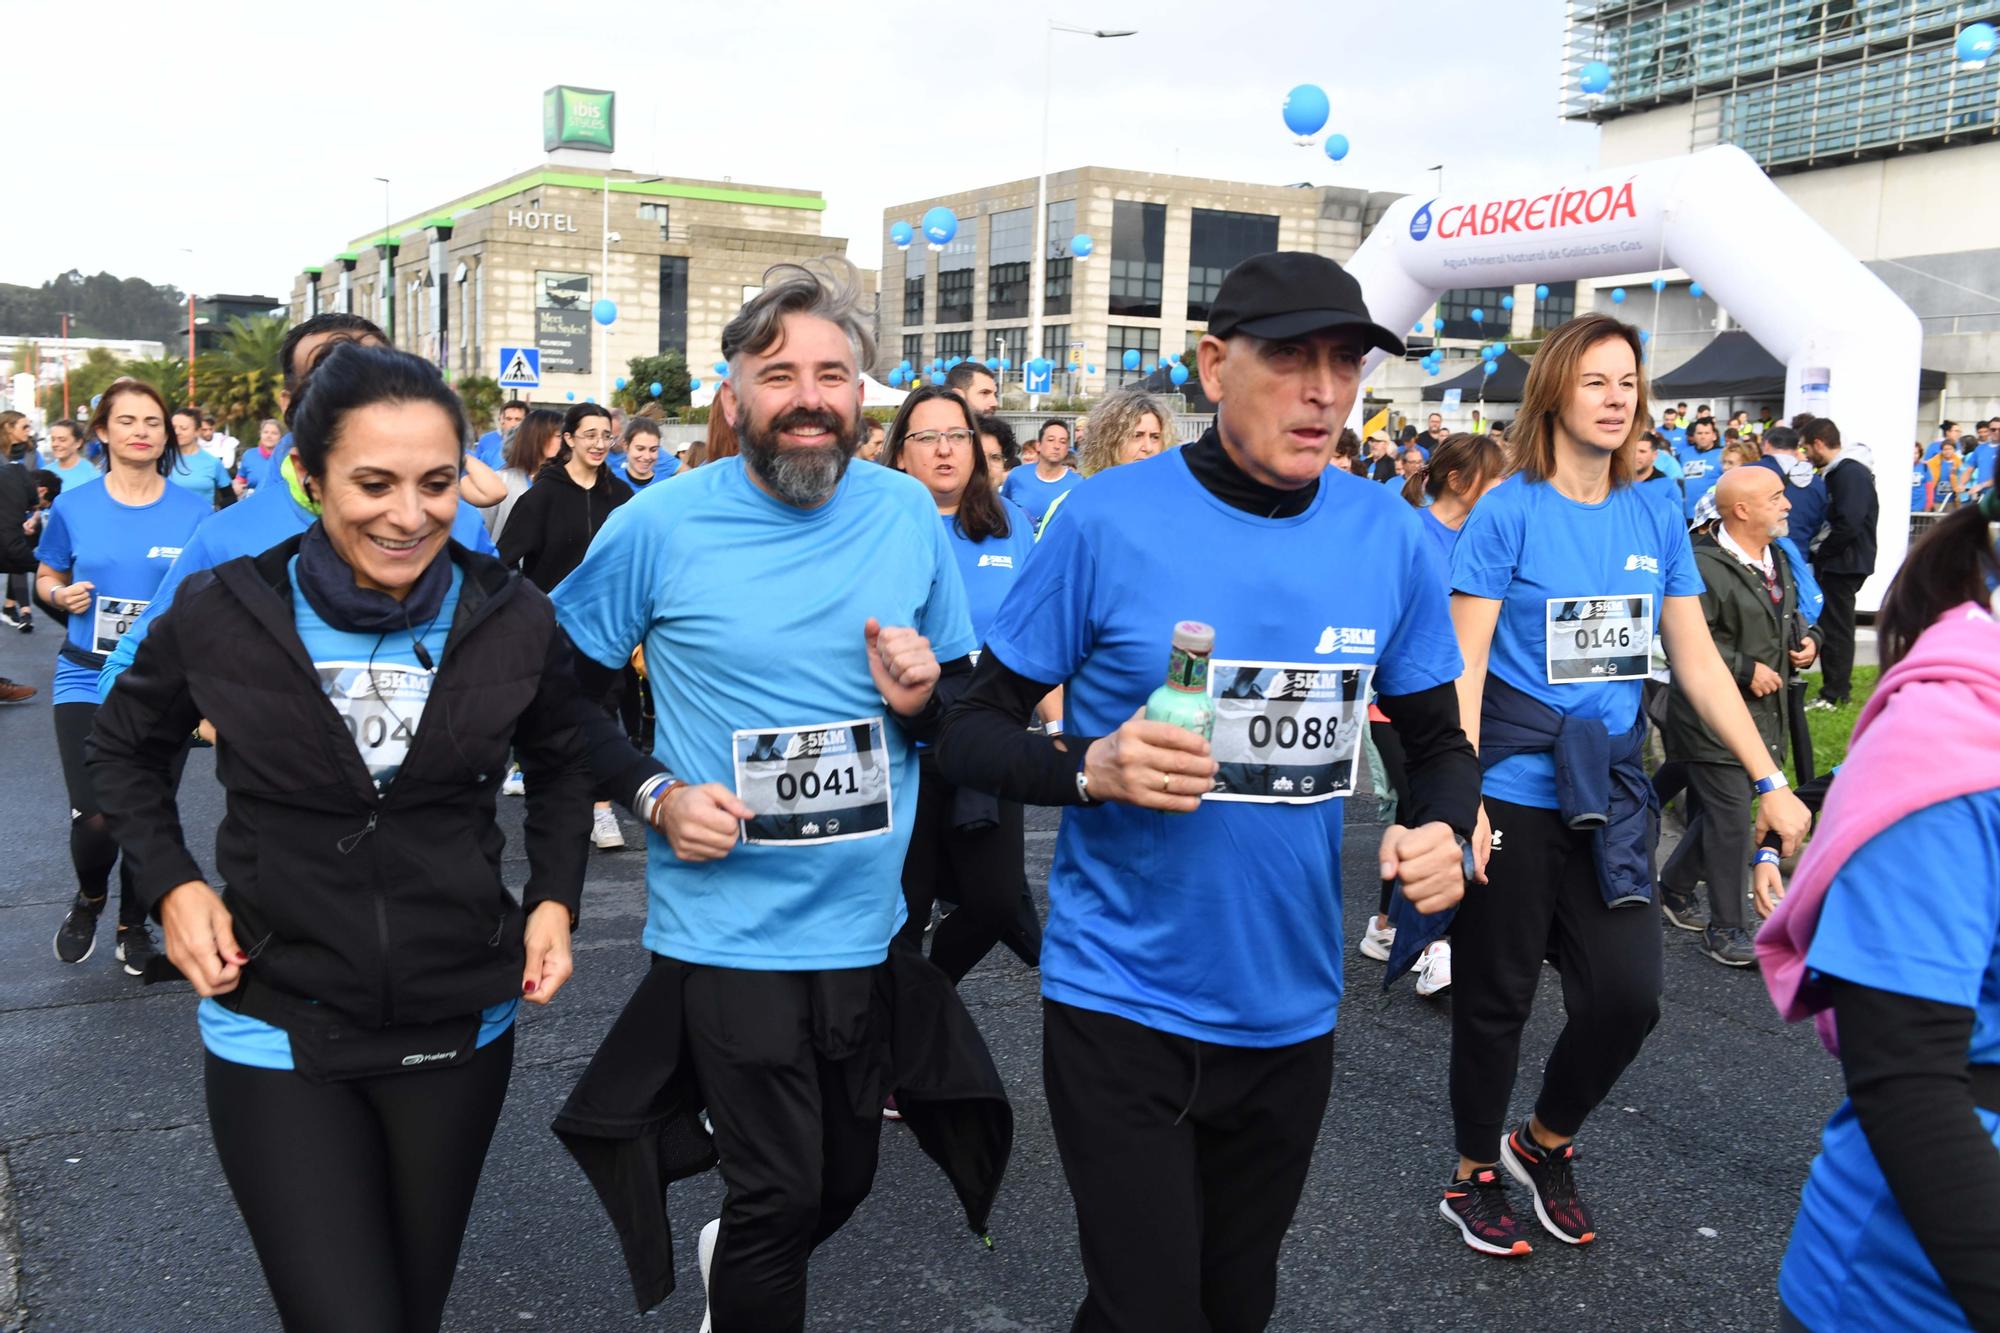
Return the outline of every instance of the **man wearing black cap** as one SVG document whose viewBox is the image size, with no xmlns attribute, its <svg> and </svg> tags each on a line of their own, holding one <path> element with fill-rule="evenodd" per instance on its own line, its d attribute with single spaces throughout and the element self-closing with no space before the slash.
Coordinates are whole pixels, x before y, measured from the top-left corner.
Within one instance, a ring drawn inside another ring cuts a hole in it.
<svg viewBox="0 0 2000 1333">
<path fill-rule="evenodd" d="M 1327 468 L 1370 347 L 1402 349 L 1367 313 L 1357 282 L 1325 257 L 1281 252 L 1249 258 L 1226 275 L 1196 359 L 1204 392 L 1219 405 L 1216 425 L 1194 444 L 1099 476 L 1074 492 L 1000 610 L 964 701 L 946 715 L 936 755 L 946 780 L 1034 803 L 1068 805 L 1054 857 L 1043 959 L 1044 1075 L 1053 1126 L 1076 1207 L 1088 1288 L 1077 1330 L 1261 1330 L 1273 1314 L 1278 1250 L 1296 1208 L 1330 1089 L 1332 1034 L 1342 981 L 1340 853 L 1343 805 L 1371 685 L 1407 747 L 1414 810 L 1382 839 L 1380 864 L 1423 912 L 1445 909 L 1464 892 L 1464 840 L 1477 816 L 1478 764 L 1460 728 L 1452 683 L 1461 667 L 1441 582 L 1428 574 L 1417 515 L 1386 489 Z M 1164 676 L 1177 620 L 1213 626 L 1213 670 L 1239 687 L 1214 700 L 1212 739 L 1144 718 L 1144 702 Z M 1066 683 L 1066 736 L 1052 739 L 1023 732 L 1036 700 Z M 1327 577 L 1365 549 L 1383 579 Z"/>
</svg>

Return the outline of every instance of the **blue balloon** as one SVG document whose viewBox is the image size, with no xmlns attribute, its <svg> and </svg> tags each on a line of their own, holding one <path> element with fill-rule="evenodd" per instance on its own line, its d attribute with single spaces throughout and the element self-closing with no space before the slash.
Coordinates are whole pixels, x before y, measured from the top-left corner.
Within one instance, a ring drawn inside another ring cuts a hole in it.
<svg viewBox="0 0 2000 1333">
<path fill-rule="evenodd" d="M 649 386 L 649 395 L 653 397 L 657 397 L 661 395 L 663 391 L 663 386 L 660 382 L 654 381 Z"/>
<path fill-rule="evenodd" d="M 1181 364 L 1173 364 L 1169 371 L 1169 378 L 1172 384 L 1179 386 L 1186 384 L 1190 376 L 1186 366 Z"/>
<path fill-rule="evenodd" d="M 1141 362 L 1141 353 L 1136 349 L 1128 349 L 1123 353 L 1122 362 L 1123 369 L 1129 372 L 1139 369 Z"/>
<path fill-rule="evenodd" d="M 1662 277 L 1657 277 L 1652 280 L 1651 285 L 1652 290 L 1656 293 L 1663 292 L 1666 286 L 1666 280 Z"/>
<path fill-rule="evenodd" d="M 1991 57 L 2000 43 L 2000 34 L 1992 23 L 1976 22 L 1968 25 L 1958 33 L 1955 49 L 1958 59 L 1966 64 L 1981 65 Z"/>
<path fill-rule="evenodd" d="M 1425 325 L 1420 321 L 1412 327 L 1412 333 L 1421 335 L 1425 330 Z"/>
<path fill-rule="evenodd" d="M 1500 301 L 1501 309 L 1509 311 L 1514 310 L 1515 301 L 1513 295 L 1504 295 Z"/>
<path fill-rule="evenodd" d="M 1000 363 L 998 358 L 988 358 L 983 363 L 988 370 L 997 374 L 1000 368 Z"/>
<path fill-rule="evenodd" d="M 897 369 L 908 373 L 912 368 L 912 364 L 909 358 L 904 358 L 898 364 Z"/>
<path fill-rule="evenodd" d="M 1325 126 L 1330 115 L 1330 103 L 1326 93 L 1318 85 L 1302 84 L 1290 89 L 1283 106 L 1283 116 L 1286 126 L 1296 135 L 1306 139 L 1315 135 Z"/>
<path fill-rule="evenodd" d="M 728 363 L 723 361 L 719 361 L 713 364 L 713 371 L 719 376 L 728 374 Z"/>
<path fill-rule="evenodd" d="M 1496 373 L 1498 369 L 1498 363 L 1494 360 L 1488 359 L 1483 362 L 1483 366 L 1484 374 L 1489 377 Z"/>
<path fill-rule="evenodd" d="M 623 377 L 617 377 L 614 382 L 614 387 L 619 390 L 624 390 L 627 386 L 627 380 Z"/>
<path fill-rule="evenodd" d="M 594 395 L 586 395 L 584 402 L 594 404 L 596 400 L 595 401 Z"/>
<path fill-rule="evenodd" d="M 900 250 L 907 250 L 914 238 L 913 229 L 907 221 L 898 220 L 890 226 L 889 235 L 892 242 Z"/>
<path fill-rule="evenodd" d="M 1642 344 L 1650 343 L 1651 333 L 1647 330 L 1641 329 L 1638 333 L 1638 338 Z"/>
<path fill-rule="evenodd" d="M 946 375 L 934 372 L 931 377 L 932 384 L 936 386 L 943 386 L 946 382 Z"/>
<path fill-rule="evenodd" d="M 1072 237 L 1070 245 L 1072 255 L 1079 260 L 1088 259 L 1094 251 L 1094 242 L 1091 237 L 1085 234 L 1077 234 Z"/>
<path fill-rule="evenodd" d="M 576 396 L 573 391 L 568 391 L 565 396 L 566 400 L 573 402 Z"/>
<path fill-rule="evenodd" d="M 1441 334 L 1445 325 L 1441 318 L 1436 318 L 1431 322 L 1431 327 L 1434 334 Z"/>
<path fill-rule="evenodd" d="M 1326 156 L 1333 161 L 1340 161 L 1348 154 L 1350 147 L 1349 141 L 1344 135 L 1336 133 L 1328 136 L 1325 142 L 1324 149 Z"/>
<path fill-rule="evenodd" d="M 1621 287 L 1615 288 L 1611 291 L 1610 298 L 1614 304 L 1623 304 L 1627 298 L 1627 292 Z"/>
<path fill-rule="evenodd" d="M 1483 324 L 1485 317 L 1485 311 L 1481 308 L 1473 308 L 1469 313 L 1470 319 L 1477 324 Z"/>
<path fill-rule="evenodd" d="M 1086 374 L 1093 375 L 1099 374 L 1098 367 L 1094 364 L 1090 364 L 1085 367 Z"/>
<path fill-rule="evenodd" d="M 1538 300 L 1545 300 L 1549 297 L 1550 289 L 1546 284 L 1539 284 L 1535 289 L 1535 295 Z"/>
<path fill-rule="evenodd" d="M 1586 94 L 1596 95 L 1604 92 L 1610 84 L 1612 75 L 1609 65 L 1601 61 L 1592 61 L 1583 66 L 1580 75 L 1579 85 Z"/>
<path fill-rule="evenodd" d="M 1692 298 L 1699 299 L 1704 295 L 1704 288 L 1699 282 L 1691 283 L 1689 290 L 1689 294 Z"/>
<path fill-rule="evenodd" d="M 922 227 L 924 234 L 932 249 L 941 249 L 957 235 L 959 223 L 957 216 L 952 210 L 940 205 L 927 210 L 922 217 Z"/>
<path fill-rule="evenodd" d="M 592 317 L 599 325 L 608 326 L 614 323 L 617 318 L 617 305 L 608 298 L 600 298 L 592 305 Z"/>
<path fill-rule="evenodd" d="M 1000 358 L 998 362 L 998 368 L 1000 372 L 1004 373 L 1012 369 L 1012 365 L 1010 360 L 1006 358 Z"/>
</svg>

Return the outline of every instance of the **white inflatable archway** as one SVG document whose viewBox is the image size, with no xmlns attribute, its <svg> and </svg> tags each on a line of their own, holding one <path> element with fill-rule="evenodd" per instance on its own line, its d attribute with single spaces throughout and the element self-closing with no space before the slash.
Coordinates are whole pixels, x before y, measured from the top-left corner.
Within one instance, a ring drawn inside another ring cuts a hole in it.
<svg viewBox="0 0 2000 1333">
<path fill-rule="evenodd" d="M 1916 314 L 1780 190 L 1747 154 L 1731 145 L 1686 156 L 1600 172 L 1578 180 L 1503 195 L 1407 197 L 1392 205 L 1346 267 L 1360 281 L 1373 319 L 1392 330 L 1410 329 L 1448 289 L 1581 279 L 1678 267 L 1689 274 L 1788 369 L 1783 416 L 1805 411 L 1835 420 L 1847 445 L 1868 445 L 1880 500 L 1876 573 L 1860 593 L 1860 605 L 1872 609 L 1906 553 L 1909 535 L 1906 447 L 1915 437 L 1922 334 Z"/>
</svg>

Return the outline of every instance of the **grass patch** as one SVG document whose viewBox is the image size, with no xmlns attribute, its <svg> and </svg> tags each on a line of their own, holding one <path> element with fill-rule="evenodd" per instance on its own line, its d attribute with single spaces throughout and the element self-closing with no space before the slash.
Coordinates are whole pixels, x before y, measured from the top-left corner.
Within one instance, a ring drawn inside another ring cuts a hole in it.
<svg viewBox="0 0 2000 1333">
<path fill-rule="evenodd" d="M 1849 741 L 1862 708 L 1875 690 L 1879 677 L 1879 668 L 1871 666 L 1856 666 L 1852 673 L 1852 696 L 1847 704 L 1833 712 L 1807 711 L 1806 716 L 1813 744 L 1815 769 L 1823 775 L 1844 761 Z M 1796 784 L 1797 776 L 1795 766 L 1788 756 L 1786 771 L 1788 779 Z"/>
</svg>

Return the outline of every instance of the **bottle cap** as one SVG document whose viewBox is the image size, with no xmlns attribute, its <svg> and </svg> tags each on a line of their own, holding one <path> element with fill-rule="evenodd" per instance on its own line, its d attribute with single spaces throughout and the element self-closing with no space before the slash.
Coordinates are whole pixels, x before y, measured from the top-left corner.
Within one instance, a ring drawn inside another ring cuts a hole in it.
<svg viewBox="0 0 2000 1333">
<path fill-rule="evenodd" d="M 1191 621 L 1184 621 L 1176 624 L 1172 638 L 1172 648 L 1204 655 L 1212 654 L 1215 636 L 1213 628 L 1207 624 Z"/>
</svg>

